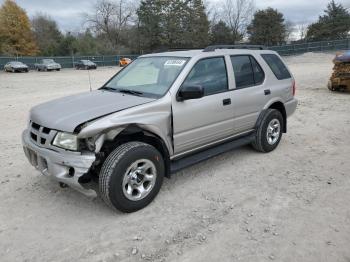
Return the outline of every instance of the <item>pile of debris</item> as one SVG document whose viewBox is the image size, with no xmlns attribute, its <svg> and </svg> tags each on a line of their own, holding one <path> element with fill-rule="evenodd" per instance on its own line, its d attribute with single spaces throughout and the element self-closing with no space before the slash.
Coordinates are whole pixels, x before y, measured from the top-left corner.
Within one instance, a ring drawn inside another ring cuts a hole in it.
<svg viewBox="0 0 350 262">
<path fill-rule="evenodd" d="M 334 60 L 333 61 L 334 64 L 333 73 L 330 79 L 328 86 L 329 90 L 334 91 L 343 91 L 347 90 L 350 91 L 350 51 L 341 54 L 337 54 Z"/>
</svg>

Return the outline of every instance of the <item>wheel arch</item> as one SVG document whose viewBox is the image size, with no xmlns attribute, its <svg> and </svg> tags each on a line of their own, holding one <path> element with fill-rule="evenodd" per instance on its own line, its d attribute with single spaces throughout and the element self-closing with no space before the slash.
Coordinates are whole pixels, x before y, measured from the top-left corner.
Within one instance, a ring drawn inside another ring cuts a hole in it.
<svg viewBox="0 0 350 262">
<path fill-rule="evenodd" d="M 118 133 L 113 139 L 109 140 L 105 140 L 101 148 L 101 152 L 105 152 L 108 153 L 114 149 L 122 144 L 133 141 L 137 141 L 146 143 L 151 145 L 155 147 L 162 155 L 164 160 L 165 168 L 165 175 L 163 176 L 170 178 L 170 154 L 166 144 L 160 136 L 135 124 L 130 124 Z"/>
<path fill-rule="evenodd" d="M 278 110 L 282 114 L 283 120 L 283 133 L 286 133 L 287 131 L 287 116 L 285 107 L 283 103 L 279 100 L 274 100 L 276 101 L 271 101 L 262 111 L 259 116 L 256 126 L 259 126 L 268 108 L 269 109 L 274 109 Z"/>
</svg>

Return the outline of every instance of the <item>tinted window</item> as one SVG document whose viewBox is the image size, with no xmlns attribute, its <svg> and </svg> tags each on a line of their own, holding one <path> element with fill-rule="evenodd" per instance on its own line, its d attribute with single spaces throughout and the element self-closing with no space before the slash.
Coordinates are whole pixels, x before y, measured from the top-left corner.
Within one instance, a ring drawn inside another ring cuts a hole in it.
<svg viewBox="0 0 350 262">
<path fill-rule="evenodd" d="M 255 59 L 254 57 L 250 56 L 250 58 L 253 70 L 254 75 L 255 85 L 259 85 L 263 83 L 265 76 L 265 75 L 262 69 L 258 63 Z"/>
<path fill-rule="evenodd" d="M 192 69 L 190 73 L 185 81 L 182 85 L 190 86 L 197 85 L 202 86 L 204 90 L 204 94 L 207 95 L 213 94 L 221 92 L 228 90 L 228 83 L 225 62 L 223 57 L 215 58 L 211 58 L 200 60 Z"/>
<path fill-rule="evenodd" d="M 253 69 L 250 60 L 249 56 L 232 56 L 231 58 L 231 62 L 233 67 L 235 78 L 236 84 L 236 88 L 242 88 L 255 85 Z"/>
<path fill-rule="evenodd" d="M 261 55 L 266 62 L 269 66 L 275 75 L 277 79 L 281 80 L 291 78 L 291 76 L 288 70 L 284 64 L 278 56 L 273 54 L 263 54 Z"/>
</svg>

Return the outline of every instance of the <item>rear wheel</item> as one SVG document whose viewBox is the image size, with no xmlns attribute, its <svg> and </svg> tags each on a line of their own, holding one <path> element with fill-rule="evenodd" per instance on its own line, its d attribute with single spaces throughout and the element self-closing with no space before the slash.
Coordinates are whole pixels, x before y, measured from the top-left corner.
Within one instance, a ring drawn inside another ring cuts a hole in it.
<svg viewBox="0 0 350 262">
<path fill-rule="evenodd" d="M 103 165 L 99 177 L 99 187 L 102 198 L 107 204 L 123 212 L 134 212 L 147 206 L 155 197 L 158 193 L 162 184 L 165 169 L 163 158 L 159 151 L 152 146 L 142 142 L 129 142 L 119 146 L 108 156 Z"/>
<path fill-rule="evenodd" d="M 283 125 L 283 117 L 280 111 L 273 109 L 268 109 L 265 114 L 262 120 L 260 125 L 257 129 L 255 139 L 251 145 L 258 151 L 263 152 L 270 152 L 274 150 L 278 145 L 282 137 Z"/>
</svg>

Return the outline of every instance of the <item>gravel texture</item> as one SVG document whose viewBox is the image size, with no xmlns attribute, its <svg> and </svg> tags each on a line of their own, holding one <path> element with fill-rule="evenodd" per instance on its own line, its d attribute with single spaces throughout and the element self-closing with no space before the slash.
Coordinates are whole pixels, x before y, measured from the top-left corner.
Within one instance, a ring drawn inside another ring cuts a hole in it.
<svg viewBox="0 0 350 262">
<path fill-rule="evenodd" d="M 165 180 L 159 195 L 151 205 L 136 213 L 124 214 L 113 211 L 99 199 L 91 200 L 70 189 L 61 189 L 58 184 L 42 176 L 29 165 L 22 150 L 20 135 L 25 127 L 29 109 L 38 103 L 89 89 L 87 72 L 67 69 L 57 72 L 34 72 L 18 74 L 0 72 L 0 118 L 1 122 L 0 143 L 0 252 L 1 261 L 175 261 L 316 261 L 350 261 L 350 94 L 329 92 L 326 86 L 331 73 L 333 54 L 309 54 L 285 58 L 297 80 L 297 97 L 300 102 L 296 113 L 289 120 L 288 132 L 277 149 L 269 154 L 257 153 L 248 146 L 219 156 L 184 170 Z M 117 71 L 117 67 L 90 71 L 93 89 L 97 88 Z"/>
</svg>

